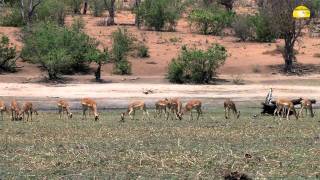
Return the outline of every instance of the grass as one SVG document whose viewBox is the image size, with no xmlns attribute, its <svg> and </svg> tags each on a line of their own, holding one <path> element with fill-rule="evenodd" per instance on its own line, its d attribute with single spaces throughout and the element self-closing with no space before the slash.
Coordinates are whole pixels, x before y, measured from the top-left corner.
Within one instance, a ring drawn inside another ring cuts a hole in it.
<svg viewBox="0 0 320 180">
<path fill-rule="evenodd" d="M 317 116 L 313 119 L 285 120 L 280 121 L 271 117 L 259 117 L 254 119 L 252 115 L 259 112 L 259 109 L 240 108 L 242 114 L 239 120 L 224 120 L 223 109 L 215 109 L 205 110 L 204 119 L 190 121 L 187 117 L 183 121 L 155 119 L 147 120 L 132 120 L 126 119 L 126 123 L 120 123 L 119 115 L 120 111 L 104 112 L 99 122 L 81 119 L 77 113 L 72 120 L 59 120 L 55 113 L 42 113 L 32 122 L 12 122 L 8 120 L 0 121 L 0 179 L 59 179 L 63 178 L 72 179 L 102 179 L 106 178 L 119 179 L 193 179 L 201 178 L 208 179 L 220 179 L 225 174 L 232 171 L 237 171 L 247 174 L 252 178 L 286 178 L 290 179 L 303 178 L 319 178 L 320 174 L 320 124 Z M 141 117 L 139 112 L 135 117 Z"/>
</svg>

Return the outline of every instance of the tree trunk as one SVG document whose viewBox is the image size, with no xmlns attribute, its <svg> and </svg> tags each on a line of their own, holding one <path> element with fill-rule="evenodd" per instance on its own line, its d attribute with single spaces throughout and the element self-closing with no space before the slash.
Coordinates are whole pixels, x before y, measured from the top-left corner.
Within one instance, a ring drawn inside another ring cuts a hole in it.
<svg viewBox="0 0 320 180">
<path fill-rule="evenodd" d="M 294 44 L 292 40 L 293 37 L 289 36 L 288 35 L 285 39 L 285 43 L 284 54 L 283 54 L 285 62 L 285 66 L 284 71 L 288 73 L 291 73 L 292 71 L 294 56 Z"/>
<path fill-rule="evenodd" d="M 141 26 L 140 18 L 140 15 L 137 11 L 136 13 L 135 18 L 135 24 L 138 28 L 139 30 Z M 139 8 L 141 1 L 142 0 L 135 0 L 135 2 L 134 6 L 136 10 Z"/>
<path fill-rule="evenodd" d="M 110 0 L 110 3 L 108 8 L 109 16 L 107 19 L 107 26 L 115 25 L 114 19 L 115 15 L 115 0 Z"/>
<path fill-rule="evenodd" d="M 84 3 L 83 14 L 86 15 L 88 6 L 88 0 L 85 0 Z"/>
<path fill-rule="evenodd" d="M 101 69 L 102 65 L 101 60 L 98 64 L 98 67 L 95 73 L 96 82 L 97 81 L 101 81 Z"/>
</svg>

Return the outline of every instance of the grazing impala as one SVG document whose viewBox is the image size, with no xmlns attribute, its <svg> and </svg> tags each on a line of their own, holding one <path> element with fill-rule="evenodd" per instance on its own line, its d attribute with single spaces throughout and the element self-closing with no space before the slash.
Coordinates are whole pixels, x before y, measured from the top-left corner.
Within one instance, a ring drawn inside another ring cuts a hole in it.
<svg viewBox="0 0 320 180">
<path fill-rule="evenodd" d="M 292 111 L 296 118 L 297 120 L 298 118 L 298 116 L 295 109 L 293 102 L 291 100 L 283 98 L 280 98 L 276 100 L 276 108 L 274 112 L 274 118 L 277 113 L 278 117 L 280 117 L 280 120 L 281 118 L 285 112 L 287 113 L 286 117 L 288 117 L 285 119 L 289 120 L 290 111 Z M 280 112 L 282 112 L 282 115 L 280 116 Z"/>
<path fill-rule="evenodd" d="M 147 115 L 149 119 L 149 114 L 146 108 L 146 105 L 144 101 L 134 101 L 132 102 L 128 105 L 127 111 L 121 114 L 121 121 L 124 121 L 124 117 L 127 115 L 129 115 L 131 120 L 135 119 L 134 118 L 135 112 L 137 110 L 141 110 L 143 111 L 143 115 L 142 120 L 146 119 L 145 118 L 145 115 Z"/>
<path fill-rule="evenodd" d="M 17 120 L 21 120 L 22 118 L 20 114 L 20 107 L 18 103 L 14 98 L 11 102 L 11 104 L 10 108 L 12 117 L 12 121 Z"/>
<path fill-rule="evenodd" d="M 70 107 L 67 101 L 63 100 L 58 100 L 57 103 L 59 114 L 59 118 L 61 119 L 63 114 L 64 114 L 65 111 L 67 116 L 67 117 L 71 119 L 72 118 L 72 114 L 70 110 Z"/>
<path fill-rule="evenodd" d="M 83 119 L 87 119 L 86 114 L 86 112 L 88 109 L 94 113 L 94 115 L 95 121 L 99 120 L 99 116 L 97 110 L 97 106 L 96 101 L 92 100 L 94 99 L 88 98 L 83 98 L 81 101 L 83 113 Z"/>
<path fill-rule="evenodd" d="M 161 119 L 162 113 L 165 113 L 165 117 L 167 121 L 168 117 L 168 115 L 169 111 L 168 113 L 167 108 L 169 108 L 169 101 L 166 97 L 165 99 L 158 100 L 155 104 L 155 114 L 154 118 L 156 118 L 158 115 Z"/>
<path fill-rule="evenodd" d="M 9 113 L 7 108 L 5 104 L 1 99 L 0 102 L 0 110 L 1 120 L 4 120 L 4 114 L 2 113 L 6 112 Z"/>
<path fill-rule="evenodd" d="M 182 115 L 189 111 L 190 111 L 190 116 L 189 120 L 193 120 L 193 114 L 192 110 L 195 109 L 197 112 L 197 121 L 199 118 L 201 114 L 202 117 L 202 111 L 201 106 L 202 108 L 202 102 L 199 100 L 191 100 L 186 103 L 188 104 L 186 104 L 184 109 L 179 113 L 178 112 L 179 118 L 180 119 L 182 119 Z"/>
<path fill-rule="evenodd" d="M 300 117 L 303 117 L 303 110 L 304 108 L 307 116 L 307 112 L 309 109 L 310 113 L 310 116 L 313 117 L 314 117 L 314 115 L 312 105 L 312 101 L 310 99 L 304 98 L 306 99 L 302 99 L 301 102 L 301 108 L 299 114 Z"/>
<path fill-rule="evenodd" d="M 176 119 L 180 119 L 180 120 L 182 119 L 181 112 L 182 108 L 182 104 L 179 98 L 171 98 L 170 100 L 169 98 L 168 108 L 170 109 L 171 113 L 171 117 L 172 121 L 173 119 L 172 115 L 175 114 Z"/>
<path fill-rule="evenodd" d="M 34 112 L 37 116 L 38 114 L 37 110 L 35 110 L 32 103 L 30 102 L 25 102 L 25 104 L 24 103 L 21 113 L 24 121 L 25 119 L 25 114 L 27 114 L 27 122 L 29 119 L 29 115 L 30 117 L 32 122 L 32 116 Z"/>
<path fill-rule="evenodd" d="M 235 118 L 239 119 L 240 115 L 240 111 L 239 110 L 238 112 L 235 104 L 232 100 L 228 99 L 226 99 L 224 103 L 224 107 L 225 117 L 226 119 L 230 118 L 230 111 L 231 109 L 233 113 Z"/>
</svg>

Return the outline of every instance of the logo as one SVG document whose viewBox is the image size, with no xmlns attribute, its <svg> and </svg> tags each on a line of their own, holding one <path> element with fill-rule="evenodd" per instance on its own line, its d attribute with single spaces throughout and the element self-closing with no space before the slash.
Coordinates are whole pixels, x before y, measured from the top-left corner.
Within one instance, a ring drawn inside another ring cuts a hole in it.
<svg viewBox="0 0 320 180">
<path fill-rule="evenodd" d="M 293 17 L 297 19 L 306 19 L 310 18 L 310 14 L 311 14 L 309 9 L 305 6 L 301 5 L 301 6 L 296 7 L 293 12 Z"/>
</svg>

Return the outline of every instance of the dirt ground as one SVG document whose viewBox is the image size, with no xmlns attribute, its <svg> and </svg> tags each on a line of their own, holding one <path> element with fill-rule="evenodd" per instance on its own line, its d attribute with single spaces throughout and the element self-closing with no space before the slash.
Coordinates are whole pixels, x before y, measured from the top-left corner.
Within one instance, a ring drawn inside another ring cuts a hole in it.
<svg viewBox="0 0 320 180">
<path fill-rule="evenodd" d="M 149 47 L 150 57 L 145 59 L 138 58 L 133 54 L 128 57 L 132 65 L 132 76 L 122 76 L 112 75 L 112 64 L 108 64 L 103 67 L 102 77 L 106 83 L 98 84 L 93 81 L 93 73 L 84 75 L 80 74 L 65 77 L 65 83 L 59 85 L 44 83 L 43 78 L 44 73 L 38 65 L 25 62 L 19 60 L 17 73 L 6 73 L 0 75 L 0 95 L 5 99 L 14 97 L 21 98 L 35 97 L 33 100 L 59 97 L 76 99 L 86 96 L 104 99 L 114 99 L 123 100 L 124 104 L 130 99 L 137 98 L 151 100 L 163 97 L 204 98 L 219 99 L 229 97 L 239 101 L 259 101 L 263 99 L 270 87 L 275 88 L 275 96 L 320 98 L 319 84 L 320 68 L 320 59 L 314 56 L 320 50 L 320 38 L 308 38 L 307 32 L 298 42 L 296 48 L 299 52 L 297 60 L 303 70 L 299 76 L 286 76 L 279 73 L 279 65 L 283 64 L 282 56 L 276 49 L 277 45 L 283 45 L 282 41 L 278 40 L 274 43 L 238 42 L 236 38 L 227 35 L 223 37 L 199 35 L 192 32 L 185 18 L 181 18 L 177 24 L 176 32 L 156 32 L 143 29 L 139 30 L 134 26 L 127 26 L 128 31 L 134 35 L 138 41 L 143 42 Z M 219 43 L 227 48 L 229 55 L 225 63 L 219 70 L 219 74 L 216 85 L 171 85 L 165 77 L 168 63 L 179 54 L 181 46 L 185 44 L 191 47 L 206 48 L 213 43 Z M 110 27 L 98 26 L 99 22 L 103 21 L 103 17 L 94 17 L 90 15 L 82 16 L 85 23 L 85 32 L 100 41 L 100 48 L 111 46 L 111 33 L 116 30 L 117 26 Z M 7 35 L 19 51 L 22 47 L 19 28 L 7 27 L 0 27 L 0 33 Z M 129 12 L 124 11 L 117 14 L 116 22 L 120 23 L 133 24 L 134 16 Z M 154 94 L 145 95 L 142 93 L 143 89 L 154 89 Z M 65 19 L 67 25 L 71 24 L 75 17 L 69 16 Z M 111 107 L 113 103 L 105 103 Z"/>
</svg>

